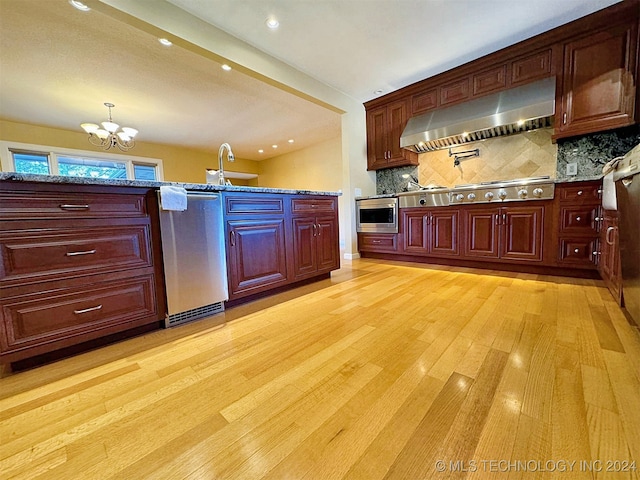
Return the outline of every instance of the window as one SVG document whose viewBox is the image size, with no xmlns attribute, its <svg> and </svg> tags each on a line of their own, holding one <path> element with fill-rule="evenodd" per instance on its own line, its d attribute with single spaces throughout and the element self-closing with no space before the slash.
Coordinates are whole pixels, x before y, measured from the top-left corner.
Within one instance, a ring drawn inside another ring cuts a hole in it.
<svg viewBox="0 0 640 480">
<path fill-rule="evenodd" d="M 0 159 L 2 163 L 2 170 L 22 173 L 79 177 L 102 179 L 129 179 L 153 181 L 162 181 L 163 177 L 162 166 L 162 161 L 157 159 L 105 153 L 103 154 L 85 151 L 42 146 L 21 144 L 9 142 L 0 142 Z"/>
</svg>

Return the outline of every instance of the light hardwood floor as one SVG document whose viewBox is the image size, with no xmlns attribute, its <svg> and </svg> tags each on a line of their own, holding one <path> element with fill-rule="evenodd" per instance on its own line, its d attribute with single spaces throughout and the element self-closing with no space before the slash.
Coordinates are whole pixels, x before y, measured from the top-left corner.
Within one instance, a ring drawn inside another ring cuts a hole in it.
<svg viewBox="0 0 640 480">
<path fill-rule="evenodd" d="M 0 379 L 0 478 L 45 479 L 408 479 L 480 478 L 503 479 L 640 478 L 632 462 L 640 462 L 640 334 L 631 327 L 600 281 L 359 260 L 334 273 L 331 279 L 226 311 L 226 326 L 209 319 L 149 334 Z"/>
</svg>

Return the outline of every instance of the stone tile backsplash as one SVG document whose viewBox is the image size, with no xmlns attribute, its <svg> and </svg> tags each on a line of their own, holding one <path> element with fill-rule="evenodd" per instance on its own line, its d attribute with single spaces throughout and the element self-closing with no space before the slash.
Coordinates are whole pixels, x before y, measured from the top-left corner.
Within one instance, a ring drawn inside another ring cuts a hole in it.
<svg viewBox="0 0 640 480">
<path fill-rule="evenodd" d="M 602 167 L 613 158 L 624 155 L 640 142 L 640 126 L 636 125 L 615 130 L 566 139 L 558 141 L 557 178 L 561 180 L 574 180 L 582 178 L 588 179 L 602 175 Z M 570 176 L 565 173 L 569 163 L 577 163 L 577 176 Z"/>
<path fill-rule="evenodd" d="M 553 132 L 552 128 L 536 130 L 515 135 L 490 139 L 453 148 L 453 153 L 478 148 L 481 156 L 462 160 L 459 166 L 454 166 L 454 161 L 447 150 L 442 150 L 420 154 L 418 167 L 403 167 L 376 171 L 376 194 L 385 194 L 406 191 L 408 179 L 402 175 L 409 175 L 417 178 L 422 185 L 434 184 L 450 187 L 461 184 L 544 176 L 567 181 L 598 178 L 601 174 L 603 165 L 615 157 L 623 155 L 640 142 L 640 126 L 636 125 L 620 129 L 561 140 L 553 144 L 551 140 Z M 577 163 L 577 175 L 569 176 L 566 172 L 568 163 Z"/>
</svg>

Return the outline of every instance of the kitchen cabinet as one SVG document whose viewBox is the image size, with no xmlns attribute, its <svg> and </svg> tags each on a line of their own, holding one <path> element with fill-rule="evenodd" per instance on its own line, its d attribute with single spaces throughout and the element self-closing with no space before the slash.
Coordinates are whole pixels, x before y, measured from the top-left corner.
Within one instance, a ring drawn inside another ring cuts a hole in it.
<svg viewBox="0 0 640 480">
<path fill-rule="evenodd" d="M 226 193 L 225 197 L 225 223 L 229 295 L 232 300 L 284 285 L 288 282 L 286 246 L 285 237 L 285 200 L 283 195 L 259 195 L 244 193 Z"/>
<path fill-rule="evenodd" d="M 544 206 L 536 205 L 534 206 L 514 206 L 495 208 L 480 208 L 468 207 L 463 210 L 465 230 L 464 256 L 471 259 L 495 259 L 531 262 L 543 262 L 543 230 L 545 210 Z"/>
<path fill-rule="evenodd" d="M 557 228 L 558 248 L 557 265 L 566 267 L 588 269 L 595 269 L 598 262 L 598 241 L 601 219 L 600 211 L 601 195 L 601 181 L 596 181 L 564 183 L 556 185 L 555 201 L 558 214 L 558 224 Z"/>
<path fill-rule="evenodd" d="M 293 279 L 300 280 L 328 272 L 339 267 L 338 224 L 337 211 L 337 198 L 333 197 L 322 198 L 318 197 L 291 198 L 291 209 L 292 215 L 291 219 L 293 247 Z"/>
<path fill-rule="evenodd" d="M 403 245 L 403 252 L 408 254 L 436 256 L 458 256 L 460 253 L 459 249 L 458 228 L 459 210 L 447 207 L 433 210 L 420 208 L 401 209 L 401 218 Z"/>
<path fill-rule="evenodd" d="M 164 291 L 157 224 L 157 203 L 152 189 L 120 188 L 103 189 L 93 186 L 24 183 L 12 184 L 2 182 L 0 186 L 0 362 L 14 362 L 147 325 L 158 324 L 165 314 Z"/>
<path fill-rule="evenodd" d="M 398 253 L 398 234 L 389 234 L 367 233 L 358 233 L 358 250 L 362 252 Z"/>
<path fill-rule="evenodd" d="M 400 148 L 400 138 L 408 120 L 408 108 L 406 100 L 402 100 L 368 111 L 366 116 L 367 130 L 367 169 L 372 170 L 411 165 L 418 165 L 418 155 L 408 150 Z"/>
<path fill-rule="evenodd" d="M 599 240 L 600 254 L 598 266 L 598 271 L 613 296 L 620 305 L 622 302 L 622 280 L 619 245 L 618 230 L 618 218 L 617 211 L 602 210 L 602 226 Z"/>
<path fill-rule="evenodd" d="M 596 132 L 630 125 L 635 122 L 637 72 L 638 24 L 636 17 L 621 25 L 614 25 L 598 31 L 586 32 L 584 36 L 570 40 L 564 44 L 562 75 L 560 79 L 561 93 L 556 104 L 555 138 L 559 138 Z"/>
</svg>

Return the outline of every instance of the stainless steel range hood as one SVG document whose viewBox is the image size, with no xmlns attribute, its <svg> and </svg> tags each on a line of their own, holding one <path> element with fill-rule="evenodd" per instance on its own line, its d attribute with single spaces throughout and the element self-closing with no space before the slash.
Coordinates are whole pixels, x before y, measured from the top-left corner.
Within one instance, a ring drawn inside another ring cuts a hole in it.
<svg viewBox="0 0 640 480">
<path fill-rule="evenodd" d="M 555 77 L 549 78 L 450 107 L 436 110 L 410 119 L 400 139 L 400 146 L 418 153 L 432 151 L 483 139 L 551 126 L 555 109 Z"/>
</svg>

